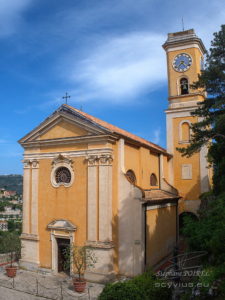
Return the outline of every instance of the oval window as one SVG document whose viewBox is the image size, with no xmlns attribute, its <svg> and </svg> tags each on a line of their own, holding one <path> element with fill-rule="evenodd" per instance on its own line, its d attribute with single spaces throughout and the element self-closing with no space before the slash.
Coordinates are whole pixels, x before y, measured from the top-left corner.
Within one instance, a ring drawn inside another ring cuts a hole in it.
<svg viewBox="0 0 225 300">
<path fill-rule="evenodd" d="M 67 183 L 67 184 L 71 182 L 71 173 L 69 169 L 65 167 L 60 167 L 56 170 L 55 175 L 55 179 L 56 183 Z"/>
</svg>

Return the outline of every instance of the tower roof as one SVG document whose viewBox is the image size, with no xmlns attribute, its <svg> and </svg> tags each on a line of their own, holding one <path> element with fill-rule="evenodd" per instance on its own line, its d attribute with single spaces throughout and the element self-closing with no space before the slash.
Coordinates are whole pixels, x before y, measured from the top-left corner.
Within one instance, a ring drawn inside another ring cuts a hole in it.
<svg viewBox="0 0 225 300">
<path fill-rule="evenodd" d="M 162 46 L 165 50 L 169 50 L 171 48 L 182 46 L 186 46 L 192 44 L 198 44 L 198 45 L 203 53 L 204 54 L 206 53 L 206 49 L 202 41 L 196 34 L 194 30 L 195 29 L 188 29 L 190 30 L 180 31 L 181 32 L 168 33 L 168 37 L 166 41 Z"/>
</svg>

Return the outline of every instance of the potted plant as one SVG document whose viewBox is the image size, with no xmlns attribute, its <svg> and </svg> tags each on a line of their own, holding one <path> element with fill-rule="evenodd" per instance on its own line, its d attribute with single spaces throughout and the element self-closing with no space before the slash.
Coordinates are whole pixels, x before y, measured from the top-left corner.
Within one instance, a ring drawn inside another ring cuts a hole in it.
<svg viewBox="0 0 225 300">
<path fill-rule="evenodd" d="M 74 290 L 79 293 L 85 292 L 84 291 L 86 287 L 86 281 L 84 278 L 84 273 L 86 268 L 90 268 L 94 266 L 97 261 L 96 257 L 93 251 L 90 247 L 86 246 L 77 246 L 73 243 L 72 245 L 65 249 L 64 253 L 65 255 L 65 262 L 64 267 L 68 269 L 72 266 L 73 267 L 73 271 L 76 275 L 77 276 L 73 276 L 73 282 Z"/>
<path fill-rule="evenodd" d="M 5 268 L 7 276 L 10 277 L 16 277 L 17 267 L 13 265 L 13 261 L 18 259 L 20 255 L 21 250 L 21 246 L 20 241 L 18 234 L 10 232 L 9 231 L 2 241 L 3 247 L 5 253 L 9 254 L 10 261 L 10 265 Z"/>
</svg>

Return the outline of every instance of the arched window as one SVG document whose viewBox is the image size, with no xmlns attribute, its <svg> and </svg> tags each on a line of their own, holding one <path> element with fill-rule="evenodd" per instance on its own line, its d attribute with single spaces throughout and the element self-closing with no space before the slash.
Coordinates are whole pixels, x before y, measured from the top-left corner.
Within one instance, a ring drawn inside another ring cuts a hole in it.
<svg viewBox="0 0 225 300">
<path fill-rule="evenodd" d="M 153 172 L 150 177 L 150 185 L 153 186 L 157 186 L 158 185 L 158 181 L 156 176 Z"/>
<path fill-rule="evenodd" d="M 136 184 L 136 178 L 135 174 L 133 170 L 129 170 L 126 172 L 126 176 L 127 178 L 132 184 Z"/>
<path fill-rule="evenodd" d="M 181 126 L 181 140 L 184 141 L 189 142 L 190 140 L 190 124 L 187 122 L 183 122 Z"/>
<path fill-rule="evenodd" d="M 186 78 L 181 78 L 180 81 L 180 91 L 181 95 L 189 94 L 189 88 L 188 79 Z"/>
</svg>

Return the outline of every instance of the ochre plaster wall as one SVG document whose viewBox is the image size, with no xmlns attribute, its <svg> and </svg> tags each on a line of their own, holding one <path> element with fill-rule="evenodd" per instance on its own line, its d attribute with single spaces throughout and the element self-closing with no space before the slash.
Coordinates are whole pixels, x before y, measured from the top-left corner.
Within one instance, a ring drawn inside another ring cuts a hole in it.
<svg viewBox="0 0 225 300">
<path fill-rule="evenodd" d="M 172 206 L 170 207 L 158 208 L 151 210 L 146 211 L 147 216 L 146 219 L 146 254 L 147 266 L 153 266 L 165 257 L 172 251 L 176 241 L 176 206 Z"/>
<path fill-rule="evenodd" d="M 50 139 L 57 138 L 73 137 L 80 136 L 84 136 L 88 134 L 89 133 L 85 130 L 68 122 L 64 121 L 62 121 L 60 122 L 54 126 L 49 130 L 47 132 L 40 136 L 40 140 Z"/>
<path fill-rule="evenodd" d="M 178 147 L 184 147 L 188 144 L 183 144 L 179 143 L 179 125 L 181 121 L 187 120 L 194 124 L 197 120 L 196 117 L 183 117 L 181 118 L 174 118 L 173 121 L 174 143 L 175 152 L 174 157 L 174 186 L 179 190 L 179 194 L 183 197 L 183 200 L 195 200 L 199 198 L 200 193 L 200 160 L 199 153 L 195 154 L 191 158 L 184 157 L 175 149 Z M 182 179 L 182 164 L 192 164 L 192 179 Z"/>
<path fill-rule="evenodd" d="M 144 189 L 150 189 L 159 188 L 159 155 L 155 153 L 150 151 L 149 149 L 142 147 L 138 148 L 130 145 L 125 144 L 125 168 L 127 172 L 129 169 L 133 170 L 136 176 L 137 181 L 137 185 Z M 150 176 L 153 172 L 157 177 L 158 181 L 158 185 L 156 186 L 151 186 L 150 183 Z"/>
<path fill-rule="evenodd" d="M 201 52 L 196 48 L 188 48 L 184 50 L 181 50 L 171 51 L 167 53 L 167 57 L 169 80 L 169 95 L 171 96 L 175 96 L 179 94 L 178 90 L 178 86 L 177 84 L 179 79 L 183 77 L 187 77 L 189 80 L 190 85 L 192 83 L 198 79 L 198 75 L 200 72 L 200 60 L 202 56 Z M 186 71 L 184 75 L 183 74 L 178 72 L 173 69 L 172 63 L 177 54 L 183 53 L 181 52 L 184 52 L 190 55 L 192 59 L 192 66 Z M 203 96 L 199 96 L 199 100 L 203 100 Z M 190 91 L 193 92 L 197 92 L 195 91 Z M 195 95 L 195 99 L 196 101 L 196 97 Z"/>
<path fill-rule="evenodd" d="M 65 219 L 70 221 L 77 226 L 77 230 L 75 233 L 75 241 L 77 245 L 83 245 L 86 240 L 87 224 L 86 214 L 87 200 L 87 191 L 86 187 L 87 177 L 87 166 L 84 157 L 80 157 L 73 159 L 73 167 L 75 176 L 73 185 L 67 188 L 62 186 L 55 189 L 50 182 L 52 166 L 51 165 L 52 160 L 46 159 L 40 160 L 39 175 L 39 188 L 38 215 L 40 243 L 40 267 L 51 268 L 51 250 L 50 231 L 46 229 L 47 225 L 55 219 Z"/>
</svg>

